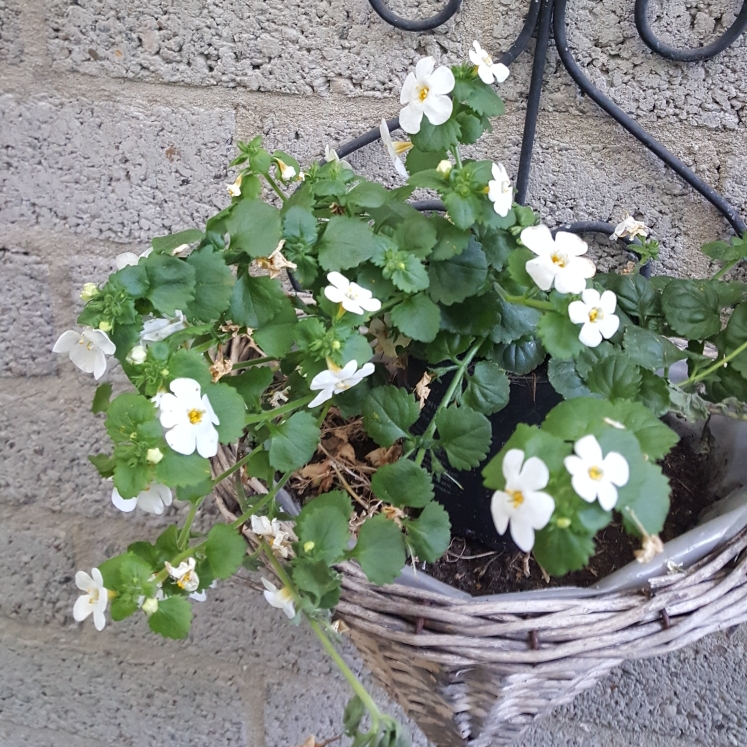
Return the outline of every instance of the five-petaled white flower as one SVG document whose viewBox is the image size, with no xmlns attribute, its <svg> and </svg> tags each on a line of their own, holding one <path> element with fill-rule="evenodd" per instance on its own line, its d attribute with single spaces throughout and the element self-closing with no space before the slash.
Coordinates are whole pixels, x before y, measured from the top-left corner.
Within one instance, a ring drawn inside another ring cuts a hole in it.
<svg viewBox="0 0 747 747">
<path fill-rule="evenodd" d="M 609 339 L 617 332 L 620 322 L 619 318 L 614 314 L 616 307 L 616 295 L 611 291 L 607 290 L 600 295 L 597 290 L 590 288 L 584 290 L 581 295 L 581 300 L 574 301 L 569 304 L 568 311 L 570 320 L 575 324 L 582 324 L 578 339 L 587 347 L 597 347 L 605 339 Z"/>
<path fill-rule="evenodd" d="M 112 490 L 112 502 L 115 507 L 124 512 L 131 512 L 137 507 L 146 512 L 157 515 L 163 514 L 165 507 L 170 506 L 172 502 L 172 492 L 170 488 L 163 484 L 154 482 L 141 492 L 135 498 L 126 499 L 122 497 L 116 487 Z"/>
<path fill-rule="evenodd" d="M 553 286 L 561 294 L 580 294 L 586 286 L 586 279 L 594 276 L 596 269 L 592 261 L 580 255 L 587 253 L 588 245 L 581 238 L 574 234 L 566 232 L 558 232 L 554 239 L 548 227 L 544 225 L 526 227 L 521 234 L 521 242 L 538 256 L 526 263 L 526 271 L 542 291 L 549 291 Z"/>
<path fill-rule="evenodd" d="M 196 562 L 193 556 L 184 561 L 175 568 L 168 562 L 165 563 L 165 567 L 169 574 L 180 588 L 188 592 L 195 592 L 199 585 L 199 579 L 198 575 L 195 571 Z"/>
<path fill-rule="evenodd" d="M 547 525 L 555 508 L 554 498 L 541 490 L 549 483 L 549 471 L 545 463 L 535 455 L 524 461 L 525 453 L 519 449 L 510 449 L 504 456 L 502 470 L 506 482 L 504 490 L 495 491 L 491 500 L 491 512 L 498 534 L 504 534 L 509 523 L 511 536 L 516 545 L 524 552 L 529 552 L 533 547 L 535 539 L 535 530 L 541 529 Z"/>
<path fill-rule="evenodd" d="M 372 292 L 350 281 L 338 272 L 330 272 L 327 276 L 328 281 L 332 284 L 324 288 L 324 295 L 332 302 L 341 304 L 344 310 L 354 314 L 361 315 L 367 312 L 377 312 L 381 307 L 381 302 L 373 297 Z"/>
<path fill-rule="evenodd" d="M 265 587 L 264 596 L 267 602 L 273 607 L 281 609 L 289 619 L 295 618 L 295 611 L 292 592 L 286 587 L 279 589 L 273 584 L 262 577 L 262 582 Z"/>
<path fill-rule="evenodd" d="M 88 327 L 84 327 L 81 332 L 70 330 L 63 333 L 53 346 L 53 352 L 67 354 L 76 367 L 87 373 L 92 373 L 97 381 L 105 373 L 107 365 L 106 356 L 114 354 L 116 350 L 115 344 L 111 341 L 106 332 Z"/>
<path fill-rule="evenodd" d="M 241 197 L 241 192 L 242 174 L 239 174 L 233 184 L 227 185 L 227 191 L 231 197 Z"/>
<path fill-rule="evenodd" d="M 368 361 L 358 371 L 356 360 L 351 360 L 342 369 L 334 370 L 330 369 L 317 374 L 312 380 L 309 388 L 313 391 L 319 391 L 319 393 L 309 405 L 310 408 L 316 407 L 330 399 L 335 395 L 346 391 L 374 372 L 375 366 Z"/>
<path fill-rule="evenodd" d="M 199 382 L 189 378 L 177 378 L 170 383 L 171 393 L 166 393 L 159 399 L 160 423 L 167 430 L 165 437 L 170 447 L 180 454 L 189 455 L 196 450 L 204 459 L 217 455 L 219 438 L 215 425 L 221 424 L 206 394 L 202 396 Z"/>
<path fill-rule="evenodd" d="M 488 198 L 494 205 L 495 212 L 502 217 L 506 217 L 513 204 L 513 190 L 505 167 L 501 164 L 492 164 L 492 172 L 493 180 L 489 181 L 488 186 Z"/>
<path fill-rule="evenodd" d="M 502 63 L 494 63 L 492 58 L 486 50 L 482 49 L 480 44 L 474 40 L 473 45 L 474 49 L 469 51 L 469 58 L 472 63 L 477 66 L 477 71 L 479 76 L 483 82 L 489 85 L 495 82 L 501 83 L 505 81 L 509 75 L 509 69 Z"/>
<path fill-rule="evenodd" d="M 398 174 L 404 178 L 408 178 L 408 173 L 402 160 L 401 156 L 413 147 L 412 143 L 408 141 L 393 141 L 385 119 L 381 119 L 380 132 L 381 139 L 389 155 Z"/>
<path fill-rule="evenodd" d="M 140 336 L 141 342 L 156 342 L 163 341 L 171 335 L 186 328 L 187 326 L 186 318 L 181 310 L 175 310 L 174 317 L 155 318 L 145 320 L 143 324 L 143 329 Z"/>
<path fill-rule="evenodd" d="M 649 230 L 647 226 L 643 223 L 635 220 L 632 216 L 626 215 L 625 219 L 617 225 L 614 232 L 610 235 L 610 239 L 614 240 L 626 237 L 633 239 L 639 236 L 644 239 L 648 236 Z"/>
<path fill-rule="evenodd" d="M 266 516 L 262 516 L 252 515 L 251 520 L 252 532 L 264 538 L 270 546 L 274 555 L 280 558 L 286 559 L 292 556 L 293 552 L 291 546 L 291 542 L 297 539 L 291 527 L 285 522 L 281 523 L 276 518 L 271 520 Z"/>
<path fill-rule="evenodd" d="M 419 133 L 424 113 L 431 125 L 437 126 L 445 123 L 453 112 L 453 102 L 448 95 L 456 85 L 452 71 L 444 65 L 434 70 L 437 61 L 431 57 L 425 57 L 418 62 L 414 73 L 408 73 L 401 92 L 400 102 L 405 105 L 399 116 L 400 126 L 406 133 L 413 134 Z"/>
<path fill-rule="evenodd" d="M 93 614 L 94 625 L 97 631 L 101 631 L 105 627 L 106 621 L 104 613 L 108 602 L 108 590 L 104 587 L 102 575 L 98 568 L 93 568 L 91 576 L 82 571 L 76 572 L 75 577 L 76 586 L 85 593 L 76 600 L 73 611 L 73 617 L 78 622 L 85 620 L 89 615 Z"/>
<path fill-rule="evenodd" d="M 591 503 L 597 498 L 602 508 L 608 511 L 615 507 L 618 497 L 617 487 L 625 486 L 629 479 L 629 466 L 627 460 L 618 452 L 610 452 L 604 458 L 601 446 L 594 435 L 589 434 L 576 441 L 574 448 L 575 455 L 570 455 L 564 459 L 565 466 L 572 477 L 571 481 L 574 491 L 584 500 Z"/>
</svg>

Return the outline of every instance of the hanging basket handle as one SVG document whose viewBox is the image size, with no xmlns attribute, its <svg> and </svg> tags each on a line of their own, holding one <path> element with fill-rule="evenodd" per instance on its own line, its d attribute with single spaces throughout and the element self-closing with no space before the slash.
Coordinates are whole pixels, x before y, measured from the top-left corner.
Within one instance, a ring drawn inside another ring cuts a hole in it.
<svg viewBox="0 0 747 747">
<path fill-rule="evenodd" d="M 401 17 L 392 12 L 386 4 L 385 0 L 369 0 L 370 5 L 381 18 L 391 25 L 401 30 L 415 32 L 426 31 L 434 29 L 442 25 L 455 15 L 461 6 L 462 0 L 450 0 L 444 8 L 438 13 L 430 18 L 422 20 L 410 20 Z"/>
</svg>

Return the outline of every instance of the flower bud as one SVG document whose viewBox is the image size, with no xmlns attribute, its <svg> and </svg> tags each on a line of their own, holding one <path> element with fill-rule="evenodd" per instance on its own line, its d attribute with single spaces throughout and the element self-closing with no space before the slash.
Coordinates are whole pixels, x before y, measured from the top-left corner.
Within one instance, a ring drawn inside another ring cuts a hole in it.
<svg viewBox="0 0 747 747">
<path fill-rule="evenodd" d="M 304 552 L 309 553 L 314 549 L 315 545 L 316 544 L 312 541 L 306 541 L 303 546 Z"/>
<path fill-rule="evenodd" d="M 162 460 L 164 456 L 162 452 L 159 448 L 151 448 L 147 450 L 146 457 L 147 462 L 154 465 L 158 464 Z"/>
<path fill-rule="evenodd" d="M 158 600 L 154 597 L 152 598 L 147 598 L 142 604 L 141 609 L 149 616 L 157 612 L 158 608 Z"/>
<path fill-rule="evenodd" d="M 440 161 L 436 168 L 437 173 L 444 178 L 448 178 L 450 174 L 452 169 L 452 165 L 450 161 L 445 159 Z"/>
<path fill-rule="evenodd" d="M 137 345 L 129 352 L 126 358 L 127 362 L 134 365 L 140 365 L 144 363 L 147 356 L 147 352 L 144 346 L 140 345 Z"/>
<path fill-rule="evenodd" d="M 101 321 L 98 326 L 99 330 L 105 333 L 106 333 L 110 332 L 113 328 L 113 326 L 111 322 L 107 321 Z"/>
<path fill-rule="evenodd" d="M 556 524 L 560 529 L 564 529 L 568 528 L 571 524 L 571 520 L 566 517 L 561 517 L 556 520 Z"/>
<path fill-rule="evenodd" d="M 276 163 L 280 172 L 281 177 L 284 181 L 288 181 L 292 179 L 296 176 L 296 170 L 294 167 L 287 164 L 280 159 L 276 157 Z"/>
<path fill-rule="evenodd" d="M 81 300 L 87 303 L 89 301 L 99 293 L 99 290 L 95 283 L 85 283 L 83 287 L 82 291 L 80 295 Z"/>
</svg>

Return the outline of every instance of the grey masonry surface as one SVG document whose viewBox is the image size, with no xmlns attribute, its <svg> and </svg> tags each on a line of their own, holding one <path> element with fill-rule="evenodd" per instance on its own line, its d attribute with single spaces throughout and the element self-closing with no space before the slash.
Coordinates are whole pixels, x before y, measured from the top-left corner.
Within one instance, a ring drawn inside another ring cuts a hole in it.
<svg viewBox="0 0 747 747">
<path fill-rule="evenodd" d="M 207 603 L 197 604 L 191 637 L 181 643 L 155 638 L 141 619 L 109 626 L 101 633 L 72 621 L 75 569 L 88 569 L 142 537 L 152 538 L 184 511 L 174 505 L 163 518 L 119 514 L 110 503 L 111 486 L 99 479 L 85 457 L 101 448 L 103 425 L 89 410 L 95 383 L 50 350 L 58 334 L 74 325 L 82 283 L 104 279 L 121 251 L 143 252 L 152 236 L 197 225 L 227 202 L 228 164 L 237 140 L 259 135 L 305 162 L 397 113 L 400 81 L 420 55 L 431 54 L 446 63 L 464 58 L 474 38 L 496 54 L 509 48 L 521 27 L 528 0 L 466 0 L 457 17 L 435 32 L 415 35 L 392 30 L 375 15 L 366 0 L 23 0 L 0 0 L 0 577 L 0 747 L 132 745 L 295 747 L 312 733 L 321 740 L 335 736 L 349 691 L 307 628 L 294 628 L 255 591 L 256 578 L 235 579 L 210 590 Z M 645 220 L 662 243 L 661 269 L 685 275 L 709 271 L 698 245 L 730 234 L 722 218 L 580 94 L 550 50 L 528 200 L 552 226 L 568 220 L 620 220 L 626 211 Z M 570 0 L 568 13 L 570 46 L 588 77 L 747 214 L 747 38 L 707 64 L 673 64 L 654 57 L 634 32 L 632 0 Z M 534 726 L 520 743 L 525 747 L 738 747 L 747 744 L 747 634 L 743 629 L 713 636 L 668 657 L 626 664 L 574 702 Z M 653 0 L 654 27 L 665 42 L 685 46 L 708 42 L 729 25 L 742 4 L 737 0 Z M 508 112 L 469 154 L 496 158 L 516 175 L 531 60 L 521 56 L 501 89 Z M 378 143 L 349 158 L 356 169 L 393 187 L 400 183 Z M 430 15 L 443 5 L 435 0 L 391 0 L 391 9 L 413 17 Z M 389 713 L 402 713 L 372 682 L 348 644 L 343 651 Z M 602 238 L 591 249 L 604 269 L 626 260 Z M 126 384 L 122 372 L 113 367 L 105 374 L 119 392 Z M 198 520 L 202 527 L 217 519 L 211 506 Z M 410 721 L 415 745 L 428 744 Z"/>
</svg>

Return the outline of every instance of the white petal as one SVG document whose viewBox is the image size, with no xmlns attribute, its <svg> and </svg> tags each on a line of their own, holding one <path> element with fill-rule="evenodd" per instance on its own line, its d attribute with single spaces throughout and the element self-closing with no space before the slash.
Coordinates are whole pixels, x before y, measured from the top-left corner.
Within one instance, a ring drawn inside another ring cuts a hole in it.
<svg viewBox="0 0 747 747">
<path fill-rule="evenodd" d="M 514 542 L 522 551 L 527 552 L 531 551 L 533 547 L 535 539 L 535 534 L 534 530 L 528 521 L 520 519 L 516 514 L 511 519 L 510 532 L 511 536 Z"/>
<path fill-rule="evenodd" d="M 333 271 L 327 274 L 327 280 L 334 286 L 339 289 L 343 291 L 347 291 L 350 287 L 350 283 L 347 278 L 340 273 L 335 271 Z"/>
<path fill-rule="evenodd" d="M 357 369 L 357 363 L 355 360 L 351 360 L 337 373 L 338 381 L 343 381 L 352 377 L 355 373 Z"/>
<path fill-rule="evenodd" d="M 73 616 L 76 621 L 80 622 L 84 620 L 93 612 L 93 608 L 90 603 L 90 598 L 88 594 L 79 596 L 74 605 L 73 612 Z"/>
<path fill-rule="evenodd" d="M 381 307 L 381 303 L 378 299 L 372 298 L 366 299 L 359 299 L 359 303 L 361 307 L 365 310 L 369 312 L 374 312 L 378 311 Z"/>
<path fill-rule="evenodd" d="M 470 60 L 474 65 L 479 66 L 482 62 L 482 57 L 481 52 L 478 48 L 477 42 L 475 42 L 476 47 L 475 48 L 479 51 L 470 50 L 468 54 Z"/>
<path fill-rule="evenodd" d="M 602 465 L 604 472 L 604 477 L 612 483 L 621 487 L 628 483 L 630 473 L 628 461 L 620 454 L 616 452 L 610 452 L 605 458 Z"/>
<path fill-rule="evenodd" d="M 402 104 L 407 104 L 413 99 L 417 98 L 417 80 L 414 74 L 411 71 L 406 77 L 401 91 L 400 102 Z"/>
<path fill-rule="evenodd" d="M 557 268 L 548 257 L 543 256 L 528 261 L 525 266 L 526 271 L 541 290 L 546 291 L 551 288 L 557 274 Z"/>
<path fill-rule="evenodd" d="M 555 236 L 555 243 L 558 250 L 571 256 L 579 256 L 586 253 L 588 249 L 588 244 L 576 234 L 568 232 L 558 231 Z"/>
<path fill-rule="evenodd" d="M 570 303 L 568 307 L 569 319 L 575 324 L 586 324 L 589 320 L 589 308 L 585 302 L 576 300 Z"/>
<path fill-rule="evenodd" d="M 515 482 L 518 481 L 525 455 L 523 450 L 517 449 L 510 449 L 504 456 L 502 464 L 502 472 L 506 481 L 506 485 L 511 489 L 516 489 Z M 513 484 L 509 485 L 509 481 Z"/>
<path fill-rule="evenodd" d="M 593 348 L 597 347 L 602 342 L 603 336 L 599 324 L 595 324 L 588 321 L 582 325 L 579 335 L 579 339 L 581 343 L 588 347 Z"/>
<path fill-rule="evenodd" d="M 522 490 L 529 491 L 536 491 L 546 487 L 549 481 L 549 470 L 545 463 L 538 457 L 533 456 L 526 460 L 521 470 L 519 477 Z"/>
<path fill-rule="evenodd" d="M 494 82 L 494 76 L 492 71 L 492 67 L 488 67 L 488 66 L 484 64 L 480 64 L 478 68 L 478 75 L 485 84 L 490 85 Z"/>
<path fill-rule="evenodd" d="M 56 353 L 69 353 L 78 343 L 82 336 L 77 332 L 70 330 L 68 330 L 61 335 L 55 343 L 52 350 Z"/>
<path fill-rule="evenodd" d="M 334 389 L 325 388 L 309 403 L 308 407 L 313 408 L 318 406 L 331 399 L 334 393 Z"/>
<path fill-rule="evenodd" d="M 495 491 L 491 500 L 491 513 L 496 529 L 499 534 L 503 535 L 507 528 L 510 517 L 510 496 L 506 493 L 502 491 Z"/>
<path fill-rule="evenodd" d="M 427 56 L 428 57 L 421 58 L 416 65 L 415 74 L 417 81 L 422 82 L 429 82 L 429 79 L 433 73 L 436 62 L 433 57 Z"/>
<path fill-rule="evenodd" d="M 292 601 L 285 603 L 282 607 L 283 611 L 289 619 L 293 619 L 295 616 L 295 611 L 294 606 Z"/>
<path fill-rule="evenodd" d="M 574 445 L 574 452 L 587 463 L 587 467 L 596 466 L 601 466 L 603 459 L 602 449 L 598 441 L 594 435 L 589 434 L 576 441 Z"/>
<path fill-rule="evenodd" d="M 451 69 L 445 66 L 441 66 L 435 70 L 428 80 L 428 84 L 430 89 L 430 95 L 444 95 L 449 93 L 454 89 L 455 83 L 455 79 Z"/>
<path fill-rule="evenodd" d="M 207 395 L 203 395 L 201 401 L 201 406 L 205 413 L 206 417 L 206 421 L 215 425 L 219 425 L 220 421 L 213 408 Z"/>
<path fill-rule="evenodd" d="M 329 300 L 333 303 L 342 303 L 346 297 L 343 291 L 336 287 L 330 285 L 325 287 L 324 294 L 328 300 Z"/>
<path fill-rule="evenodd" d="M 423 110 L 426 116 L 432 125 L 440 125 L 446 122 L 452 114 L 453 108 L 453 102 L 448 96 L 430 93 L 423 103 Z"/>
<path fill-rule="evenodd" d="M 591 479 L 588 473 L 588 467 L 573 476 L 571 481 L 574 491 L 584 500 L 590 503 L 594 502 L 597 496 L 600 483 Z"/>
<path fill-rule="evenodd" d="M 510 71 L 508 67 L 502 63 L 498 63 L 493 65 L 492 72 L 495 77 L 497 83 L 501 83 L 505 81 L 510 75 Z"/>
<path fill-rule="evenodd" d="M 267 590 L 273 593 L 277 592 L 278 590 L 276 586 L 265 578 L 263 577 L 262 576 L 261 580 L 266 590 Z"/>
<path fill-rule="evenodd" d="M 570 455 L 564 458 L 564 465 L 567 471 L 572 475 L 578 474 L 586 470 L 585 462 L 579 457 L 575 455 Z"/>
<path fill-rule="evenodd" d="M 372 362 L 367 362 L 362 366 L 358 372 L 361 378 L 367 377 L 372 374 L 375 370 L 375 366 Z"/>
<path fill-rule="evenodd" d="M 97 366 L 97 362 L 103 355 L 100 351 L 93 347 L 89 348 L 85 343 L 78 343 L 69 353 L 70 359 L 78 368 L 86 373 L 93 373 Z"/>
<path fill-rule="evenodd" d="M 408 134 L 416 134 L 420 131 L 421 123 L 423 116 L 423 109 L 411 103 L 401 110 L 399 117 L 400 128 Z"/>
<path fill-rule="evenodd" d="M 93 578 L 90 575 L 83 571 L 77 571 L 75 575 L 75 582 L 77 587 L 81 590 L 86 592 L 92 587 L 96 585 Z"/>
<path fill-rule="evenodd" d="M 125 252 L 118 255 L 115 260 L 116 266 L 119 271 L 125 267 L 137 265 L 139 261 L 138 255 L 132 252 Z"/>
<path fill-rule="evenodd" d="M 94 626 L 97 631 L 100 631 L 104 629 L 106 623 L 106 619 L 104 613 L 98 609 L 94 609 L 93 614 Z"/>
<path fill-rule="evenodd" d="M 322 371 L 313 378 L 309 386 L 312 391 L 327 389 L 332 388 L 338 383 L 338 378 L 332 371 L 326 370 L 328 371 Z"/>
<path fill-rule="evenodd" d="M 344 296 L 341 302 L 343 309 L 351 313 L 359 315 L 363 314 L 363 308 L 359 302 L 346 296 Z"/>
<path fill-rule="evenodd" d="M 557 270 L 554 281 L 555 288 L 559 293 L 566 294 L 579 294 L 586 288 L 586 282 L 582 274 L 575 271 L 573 267 L 573 261 L 564 267 Z"/>
<path fill-rule="evenodd" d="M 502 217 L 506 217 L 513 204 L 513 194 L 512 190 L 507 192 L 503 192 L 494 202 L 494 209 L 496 213 Z"/>
<path fill-rule="evenodd" d="M 542 529 L 547 525 L 555 509 L 555 500 L 548 494 L 541 491 L 529 491 L 525 493 L 525 503 L 521 508 L 525 511 L 531 526 L 535 529 Z"/>
<path fill-rule="evenodd" d="M 588 307 L 594 307 L 601 306 L 600 301 L 600 294 L 596 289 L 592 288 L 588 288 L 583 291 L 581 295 L 583 303 Z"/>
<path fill-rule="evenodd" d="M 210 458 L 216 455 L 219 447 L 219 435 L 217 431 L 213 426 L 208 424 L 209 427 L 197 429 L 196 434 L 196 445 L 198 453 L 204 458 Z"/>
<path fill-rule="evenodd" d="M 94 345 L 104 353 L 111 356 L 116 351 L 116 347 L 105 332 L 95 329 L 84 331 L 84 336 L 94 343 Z"/>
<path fill-rule="evenodd" d="M 122 498 L 118 490 L 114 488 L 111 496 L 113 505 L 122 512 L 128 513 L 134 510 L 138 504 L 138 497 L 127 499 Z"/>
<path fill-rule="evenodd" d="M 200 385 L 196 380 L 189 378 L 177 378 L 172 381 L 170 385 L 170 390 L 188 408 L 197 407 L 201 404 L 201 389 Z"/>
<path fill-rule="evenodd" d="M 521 233 L 520 238 L 523 244 L 533 252 L 540 256 L 550 256 L 555 249 L 555 245 L 550 230 L 547 226 L 540 224 L 541 225 L 532 226 L 525 228 Z"/>
<path fill-rule="evenodd" d="M 607 290 L 602 293 L 599 304 L 606 314 L 612 314 L 615 312 L 617 299 L 615 293 L 612 291 Z"/>
<path fill-rule="evenodd" d="M 180 425 L 173 428 L 165 434 L 166 441 L 171 448 L 178 453 L 188 455 L 194 453 L 196 446 L 196 438 L 194 430 L 191 426 Z"/>
<path fill-rule="evenodd" d="M 607 476 L 605 473 L 605 476 L 598 486 L 597 497 L 600 505 L 603 509 L 608 511 L 613 509 L 617 503 L 618 495 L 616 487 L 606 480 Z"/>
<path fill-rule="evenodd" d="M 100 379 L 103 374 L 105 373 L 107 365 L 105 356 L 102 351 L 97 349 L 93 361 L 93 373 L 96 380 Z"/>
<path fill-rule="evenodd" d="M 168 393 L 163 393 L 160 397 L 158 404 L 159 410 L 159 417 L 161 425 L 166 429 L 178 426 L 185 426 L 190 425 L 188 415 L 188 409 L 175 395 Z"/>
<path fill-rule="evenodd" d="M 620 318 L 613 314 L 606 315 L 597 325 L 601 335 L 606 339 L 610 338 L 617 332 L 620 322 Z"/>
<path fill-rule="evenodd" d="M 381 139 L 387 148 L 392 141 L 391 136 L 386 120 L 383 117 L 379 129 Z"/>
<path fill-rule="evenodd" d="M 403 177 L 403 178 L 407 178 L 409 175 L 405 166 L 401 158 L 397 157 L 393 161 L 395 169 L 399 175 Z"/>
</svg>

